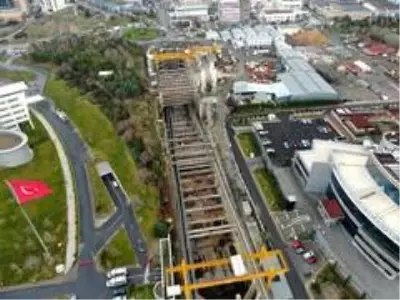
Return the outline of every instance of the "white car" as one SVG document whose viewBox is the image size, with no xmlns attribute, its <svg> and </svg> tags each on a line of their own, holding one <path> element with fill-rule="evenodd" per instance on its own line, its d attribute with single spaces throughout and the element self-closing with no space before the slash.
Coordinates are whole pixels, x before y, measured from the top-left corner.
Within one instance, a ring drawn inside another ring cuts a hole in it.
<svg viewBox="0 0 400 300">
<path fill-rule="evenodd" d="M 110 279 L 106 282 L 106 286 L 109 287 L 116 287 L 124 285 L 128 284 L 127 283 L 127 276 L 125 275 L 120 276 L 114 277 Z"/>
<path fill-rule="evenodd" d="M 112 181 L 112 183 L 114 187 L 118 187 L 119 186 L 117 182 L 118 181 Z"/>
<path fill-rule="evenodd" d="M 59 109 L 56 109 L 56 113 L 59 118 L 65 122 L 68 119 L 66 113 Z"/>
<path fill-rule="evenodd" d="M 127 296 L 125 295 L 118 295 L 120 296 L 116 296 L 111 299 L 115 300 L 126 300 L 127 298 Z"/>
<path fill-rule="evenodd" d="M 119 268 L 117 268 L 113 269 L 107 273 L 107 278 L 109 278 L 109 279 L 113 277 L 120 276 L 127 276 L 128 272 L 127 268 L 123 267 Z"/>
</svg>

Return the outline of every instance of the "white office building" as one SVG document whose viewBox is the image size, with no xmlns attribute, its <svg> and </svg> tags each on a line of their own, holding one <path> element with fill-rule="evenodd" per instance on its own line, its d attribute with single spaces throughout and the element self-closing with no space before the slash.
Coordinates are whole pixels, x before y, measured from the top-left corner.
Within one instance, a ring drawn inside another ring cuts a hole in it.
<svg viewBox="0 0 400 300">
<path fill-rule="evenodd" d="M 65 0 L 40 0 L 40 4 L 43 12 L 48 13 L 55 12 L 62 9 L 66 7 L 66 4 Z"/>
<path fill-rule="evenodd" d="M 218 8 L 219 14 L 219 21 L 225 23 L 236 23 L 241 21 L 241 7 L 240 0 L 220 0 Z"/>
<path fill-rule="evenodd" d="M 18 82 L 0 86 L 0 129 L 15 130 L 19 129 L 19 124 L 23 123 L 28 121 L 31 122 L 30 113 L 29 114 L 28 104 L 35 101 L 43 99 L 39 96 L 27 97 L 26 95 L 27 85 L 23 82 Z"/>
<path fill-rule="evenodd" d="M 296 11 L 290 10 L 265 10 L 260 13 L 259 17 L 263 22 L 268 23 L 276 23 L 291 22 L 295 22 L 297 17 L 300 14 Z"/>
<path fill-rule="evenodd" d="M 303 6 L 303 0 L 263 0 L 265 1 L 260 1 L 266 9 L 286 10 L 301 10 Z"/>
<path fill-rule="evenodd" d="M 185 5 L 175 6 L 169 13 L 170 18 L 173 19 L 186 19 L 195 18 L 199 19 L 203 21 L 209 21 L 208 6 L 207 4 L 191 4 L 189 5 Z"/>
<path fill-rule="evenodd" d="M 344 213 L 344 218 L 341 222 L 343 226 L 352 237 L 352 243 L 362 256 L 387 278 L 393 280 L 398 278 L 399 270 L 399 226 L 400 222 L 399 193 L 399 161 L 390 153 L 372 153 L 360 145 L 355 145 L 332 141 L 313 140 L 312 149 L 297 151 L 293 159 L 293 169 L 303 184 L 306 191 L 316 193 L 325 193 L 329 199 L 337 199 Z"/>
</svg>

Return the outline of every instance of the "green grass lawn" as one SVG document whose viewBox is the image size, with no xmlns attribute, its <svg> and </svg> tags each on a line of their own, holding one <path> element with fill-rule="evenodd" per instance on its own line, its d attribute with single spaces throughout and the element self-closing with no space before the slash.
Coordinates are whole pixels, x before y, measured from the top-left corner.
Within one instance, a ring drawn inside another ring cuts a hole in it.
<svg viewBox="0 0 400 300">
<path fill-rule="evenodd" d="M 59 80 L 48 80 L 46 87 L 45 94 L 51 98 L 59 108 L 65 111 L 68 116 L 79 129 L 84 139 L 90 147 L 95 157 L 95 161 L 107 160 L 115 171 L 128 194 L 134 202 L 135 214 L 138 218 L 143 234 L 150 243 L 153 237 L 153 223 L 158 220 L 159 204 L 159 195 L 157 189 L 150 185 L 143 184 L 138 177 L 137 167 L 126 145 L 117 135 L 111 123 L 96 105 L 92 104 L 87 96 L 81 96 L 78 89 L 69 87 L 65 81 Z M 110 197 L 108 201 L 113 201 Z"/>
<path fill-rule="evenodd" d="M 252 172 L 256 180 L 256 182 L 259 187 L 264 195 L 268 205 L 269 209 L 276 211 L 283 210 L 285 207 L 285 203 L 284 198 L 280 190 L 275 178 L 266 169 L 260 168 L 262 169 L 257 169 Z"/>
<path fill-rule="evenodd" d="M 97 216 L 103 216 L 112 213 L 114 205 L 112 200 L 94 165 L 89 163 L 87 165 L 87 169 L 90 177 L 95 204 L 95 212 Z"/>
<path fill-rule="evenodd" d="M 159 36 L 159 32 L 155 29 L 147 28 L 132 28 L 127 30 L 126 30 L 123 35 L 126 38 L 132 40 L 151 40 L 155 39 Z"/>
<path fill-rule="evenodd" d="M 256 139 L 254 136 L 254 134 L 249 132 L 250 133 L 241 133 L 237 135 L 237 138 L 239 142 L 241 148 L 243 152 L 246 157 L 250 157 L 252 152 L 253 153 L 255 157 L 260 155 L 260 153 L 259 149 L 257 145 Z"/>
<path fill-rule="evenodd" d="M 20 167 L 9 169 L 1 169 L 0 174 L 0 286 L 12 285 L 52 278 L 55 274 L 55 266 L 65 261 L 66 226 L 66 196 L 62 171 L 55 147 L 48 136 L 43 126 L 38 121 L 34 120 L 36 129 L 26 129 L 31 147 L 34 152 L 34 157 L 32 161 Z M 28 215 L 51 253 L 53 260 L 49 261 L 44 257 L 42 248 L 12 196 L 4 181 L 10 179 L 43 180 L 52 188 L 53 194 L 45 198 L 29 202 L 23 206 Z"/>
<path fill-rule="evenodd" d="M 131 246 L 129 238 L 125 229 L 123 227 L 118 230 L 116 235 L 114 236 L 100 253 L 99 255 L 100 263 L 103 269 L 108 270 L 116 267 L 136 265 L 136 257 L 134 251 Z"/>
<path fill-rule="evenodd" d="M 131 286 L 129 287 L 128 296 L 127 298 L 130 299 L 132 298 L 137 299 L 155 299 L 153 292 L 153 286 L 155 285 L 142 285 L 138 286 Z"/>
<path fill-rule="evenodd" d="M 34 73 L 27 71 L 16 71 L 12 70 L 0 69 L 0 79 L 6 79 L 14 81 L 22 81 L 29 82 L 34 80 L 36 78 L 35 77 Z"/>
</svg>

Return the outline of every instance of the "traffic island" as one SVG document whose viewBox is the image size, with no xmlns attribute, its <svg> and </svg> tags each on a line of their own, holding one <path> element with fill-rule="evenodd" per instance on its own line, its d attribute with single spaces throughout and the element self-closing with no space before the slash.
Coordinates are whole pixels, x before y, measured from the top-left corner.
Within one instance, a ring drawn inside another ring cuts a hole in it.
<svg viewBox="0 0 400 300">
<path fill-rule="evenodd" d="M 154 285 L 149 284 L 149 285 L 130 286 L 128 292 L 128 299 L 156 299 L 153 292 Z"/>
<path fill-rule="evenodd" d="M 256 139 L 255 138 L 252 132 L 247 132 L 245 133 L 241 133 L 237 135 L 237 139 L 239 143 L 241 149 L 246 158 L 251 158 L 255 157 L 260 156 L 260 151 L 257 145 Z"/>
<path fill-rule="evenodd" d="M 270 173 L 264 168 L 259 168 L 252 171 L 252 174 L 258 187 L 266 202 L 268 208 L 272 211 L 280 211 L 286 208 L 286 202 L 283 195 L 279 188 L 279 186 L 274 176 Z"/>
<path fill-rule="evenodd" d="M 110 270 L 117 267 L 128 266 L 136 266 L 137 262 L 135 254 L 130 245 L 130 241 L 126 231 L 123 227 L 122 227 L 117 230 L 115 234 L 101 251 L 98 255 L 100 265 L 103 270 Z"/>
</svg>

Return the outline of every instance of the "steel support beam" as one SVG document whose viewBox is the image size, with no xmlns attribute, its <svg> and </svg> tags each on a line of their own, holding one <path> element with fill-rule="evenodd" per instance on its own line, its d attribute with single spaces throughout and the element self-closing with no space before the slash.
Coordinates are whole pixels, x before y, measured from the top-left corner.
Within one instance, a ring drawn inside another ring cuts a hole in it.
<svg viewBox="0 0 400 300">
<path fill-rule="evenodd" d="M 235 230 L 232 228 L 230 229 L 229 229 L 217 231 L 203 233 L 191 235 L 190 234 L 189 239 L 195 239 L 209 237 L 209 236 L 222 235 L 229 233 L 231 233 Z"/>
<path fill-rule="evenodd" d="M 193 143 L 177 145 L 178 146 L 174 146 L 174 150 L 179 151 L 180 149 L 195 148 L 199 147 L 202 148 L 210 148 L 211 146 L 211 144 L 206 142 L 193 142 Z"/>
<path fill-rule="evenodd" d="M 192 225 L 204 223 L 208 223 L 218 221 L 223 221 L 227 220 L 227 216 L 225 215 L 221 215 L 223 216 L 208 218 L 210 219 L 199 219 L 191 221 L 188 221 L 188 224 L 189 226 Z"/>
<path fill-rule="evenodd" d="M 214 184 L 210 185 L 204 185 L 199 187 L 191 188 L 182 188 L 182 192 L 185 193 L 191 193 L 193 192 L 200 191 L 208 189 L 217 189 L 218 187 L 218 185 Z"/>
<path fill-rule="evenodd" d="M 191 165 L 183 166 L 179 167 L 179 173 L 182 175 L 191 174 L 189 173 L 196 171 L 194 170 L 208 169 L 212 169 L 212 167 L 211 163 L 203 163 L 205 164 L 201 164 Z"/>
<path fill-rule="evenodd" d="M 188 213 L 198 212 L 205 211 L 215 210 L 220 209 L 224 209 L 224 205 L 223 204 L 220 204 L 216 205 L 203 207 L 199 207 L 188 209 L 185 211 Z"/>
<path fill-rule="evenodd" d="M 178 161 L 174 161 L 173 164 L 177 165 L 178 167 L 187 166 L 194 166 L 202 164 L 210 164 L 212 163 L 212 159 L 210 156 L 194 159 L 182 159 Z"/>
<path fill-rule="evenodd" d="M 213 168 L 210 166 L 206 168 L 201 167 L 201 168 L 188 171 L 184 170 L 180 170 L 180 176 L 182 179 L 182 180 L 186 179 L 184 177 L 196 176 L 203 175 L 213 174 L 215 177 Z"/>
<path fill-rule="evenodd" d="M 193 196 L 186 198 L 183 199 L 183 202 L 200 201 L 205 200 L 216 199 L 220 199 L 221 197 L 221 195 L 219 194 L 211 194 L 213 195 L 199 196 Z"/>
<path fill-rule="evenodd" d="M 209 157 L 212 152 L 212 150 L 210 149 L 204 149 L 206 150 L 196 151 L 183 151 L 176 153 L 175 152 L 172 156 L 173 159 L 181 160 L 179 159 L 185 159 L 191 157 Z"/>
<path fill-rule="evenodd" d="M 168 139 L 168 142 L 171 143 L 183 143 L 191 141 L 197 141 L 195 142 L 199 141 L 199 137 L 195 136 L 187 136 L 189 137 L 176 138 Z"/>
</svg>

